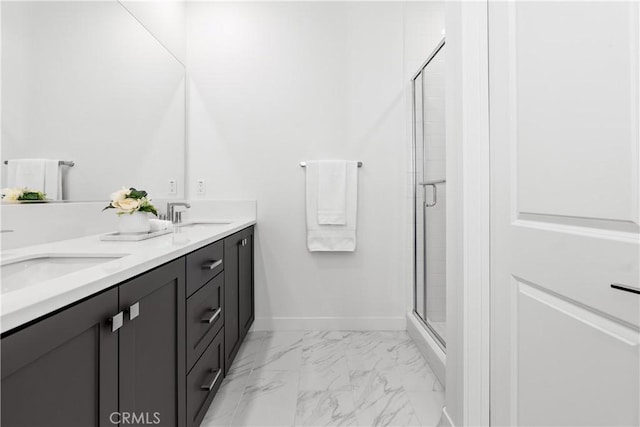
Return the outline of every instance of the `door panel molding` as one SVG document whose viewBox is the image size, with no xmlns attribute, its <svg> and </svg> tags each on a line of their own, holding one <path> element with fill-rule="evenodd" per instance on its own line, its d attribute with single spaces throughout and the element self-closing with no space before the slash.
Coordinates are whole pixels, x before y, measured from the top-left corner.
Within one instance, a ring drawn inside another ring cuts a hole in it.
<svg viewBox="0 0 640 427">
<path fill-rule="evenodd" d="M 640 239 L 638 233 L 640 230 L 635 224 L 626 222 L 615 224 L 607 221 L 607 225 L 618 225 L 621 229 L 588 226 L 595 220 L 585 219 L 583 223 L 581 219 L 574 217 L 553 217 L 551 221 L 538 215 L 521 214 L 519 219 L 512 222 L 512 226 L 572 234 L 577 236 L 594 237 L 622 242 L 638 243 Z"/>
<path fill-rule="evenodd" d="M 558 228 L 558 226 L 565 227 L 569 230 L 574 230 L 575 233 L 582 229 L 584 233 L 590 233 L 589 229 L 595 230 L 595 232 L 604 237 L 606 232 L 613 232 L 614 237 L 619 232 L 627 232 L 631 236 L 635 236 L 640 230 L 640 225 L 632 221 L 622 220 L 608 220 L 573 216 L 553 215 L 524 212 L 520 212 L 518 215 L 514 225 L 519 221 L 526 221 L 520 225 L 525 226 L 530 223 L 538 223 L 541 227 L 545 227 L 545 224 L 549 224 L 549 226 Z"/>
<path fill-rule="evenodd" d="M 617 323 L 545 291 L 535 285 L 519 282 L 518 287 L 518 313 L 517 326 L 519 337 L 517 367 L 517 421 L 512 425 L 636 425 L 629 420 L 637 420 L 637 408 L 638 382 L 630 380 L 639 376 L 638 353 L 638 332 Z"/>
<path fill-rule="evenodd" d="M 518 277 L 514 275 L 517 285 L 519 294 L 526 296 L 584 324 L 600 331 L 632 347 L 638 346 L 640 342 L 640 334 L 638 329 L 627 323 L 616 319 L 604 313 L 600 312 L 573 300 Z"/>
<path fill-rule="evenodd" d="M 586 5 L 568 3 L 564 5 L 508 2 L 508 38 L 507 67 L 509 102 L 510 145 L 512 150 L 511 177 L 515 218 L 522 213 L 565 217 L 590 218 L 600 223 L 607 221 L 630 222 L 640 227 L 638 181 L 639 177 L 638 152 L 638 36 L 637 2 L 608 4 L 591 2 Z M 597 14 L 605 26 L 614 28 L 607 37 L 595 36 L 586 29 Z M 619 85 L 598 86 L 590 83 L 612 77 L 622 81 Z M 571 16 L 576 18 L 570 25 L 576 28 L 575 35 L 567 31 L 568 22 L 552 15 Z M 627 16 L 633 17 L 628 25 L 612 25 Z M 632 60 L 623 60 L 626 45 L 630 51 Z M 576 54 L 562 55 L 576 46 L 581 50 Z M 533 26 L 532 21 L 546 22 L 545 28 Z M 578 44 L 580 37 L 586 37 L 584 43 Z M 628 70 L 622 62 L 629 62 Z"/>
</svg>

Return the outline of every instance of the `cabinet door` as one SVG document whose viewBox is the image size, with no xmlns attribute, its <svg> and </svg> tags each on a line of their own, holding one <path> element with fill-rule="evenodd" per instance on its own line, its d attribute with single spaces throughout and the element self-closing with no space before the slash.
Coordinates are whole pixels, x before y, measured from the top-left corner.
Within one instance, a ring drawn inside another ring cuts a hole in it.
<svg viewBox="0 0 640 427">
<path fill-rule="evenodd" d="M 118 289 L 111 289 L 7 336 L 2 339 L 2 406 L 1 423 L 3 427 L 69 427 L 112 426 L 110 415 L 118 410 L 118 333 L 112 331 L 108 320 L 118 312 Z"/>
<path fill-rule="evenodd" d="M 254 320 L 254 290 L 253 249 L 253 227 L 241 232 L 242 238 L 239 246 L 238 255 L 238 261 L 239 315 L 240 341 L 245 337 Z"/>
<path fill-rule="evenodd" d="M 225 286 L 224 293 L 224 305 L 223 310 L 224 314 L 225 346 L 224 344 L 225 358 L 225 374 L 227 373 L 236 354 L 239 346 L 240 334 L 238 311 L 239 296 L 238 279 L 239 248 L 242 240 L 241 233 L 237 233 L 224 239 L 224 268 L 225 272 L 224 281 Z"/>
<path fill-rule="evenodd" d="M 186 421 L 185 402 L 185 293 L 185 260 L 181 258 L 150 271 L 120 286 L 120 309 L 125 312 L 125 320 L 120 332 L 120 412 L 134 413 L 159 426 L 184 426 Z"/>
</svg>

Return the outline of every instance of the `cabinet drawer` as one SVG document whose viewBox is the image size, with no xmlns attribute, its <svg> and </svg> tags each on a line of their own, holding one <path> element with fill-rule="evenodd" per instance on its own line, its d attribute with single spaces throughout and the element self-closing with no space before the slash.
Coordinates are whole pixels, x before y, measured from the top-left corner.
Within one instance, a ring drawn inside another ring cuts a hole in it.
<svg viewBox="0 0 640 427">
<path fill-rule="evenodd" d="M 187 286 L 187 298 L 223 270 L 223 241 L 219 241 L 191 253 L 186 256 Z"/>
<path fill-rule="evenodd" d="M 213 341 L 207 348 L 192 370 L 187 377 L 187 427 L 197 427 L 202 420 L 215 394 L 219 388 L 224 376 L 223 369 L 223 362 L 224 358 L 223 345 L 224 330 L 223 328 Z"/>
<path fill-rule="evenodd" d="M 224 322 L 223 304 L 224 298 L 224 272 L 223 272 L 210 281 L 187 299 L 186 313 L 187 317 L 187 371 L 191 368 L 214 337 L 221 328 Z"/>
</svg>

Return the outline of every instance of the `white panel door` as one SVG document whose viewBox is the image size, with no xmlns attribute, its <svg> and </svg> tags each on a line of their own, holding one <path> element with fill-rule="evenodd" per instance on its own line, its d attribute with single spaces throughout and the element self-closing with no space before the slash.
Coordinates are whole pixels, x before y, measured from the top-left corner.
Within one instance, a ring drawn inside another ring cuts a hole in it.
<svg viewBox="0 0 640 427">
<path fill-rule="evenodd" d="M 492 166 L 491 425 L 611 426 L 640 424 L 639 353 L 640 295 L 610 287 L 613 282 L 639 289 L 639 127 L 640 47 L 638 2 L 489 2 L 490 118 Z"/>
</svg>

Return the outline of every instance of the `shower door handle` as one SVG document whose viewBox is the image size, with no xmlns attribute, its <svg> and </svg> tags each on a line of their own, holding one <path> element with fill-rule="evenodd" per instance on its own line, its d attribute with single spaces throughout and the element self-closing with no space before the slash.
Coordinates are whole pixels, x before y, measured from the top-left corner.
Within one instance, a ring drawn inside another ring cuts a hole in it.
<svg viewBox="0 0 640 427">
<path fill-rule="evenodd" d="M 423 186 L 424 190 L 425 207 L 434 207 L 437 203 L 437 188 L 435 184 L 427 184 Z M 433 194 L 432 203 L 428 203 L 426 200 L 426 190 L 427 186 L 431 186 L 433 189 Z"/>
<path fill-rule="evenodd" d="M 446 180 L 435 180 L 437 181 L 419 182 L 418 185 L 422 186 L 423 190 L 423 196 L 425 201 L 424 204 L 425 207 L 434 207 L 437 203 L 437 184 L 442 184 L 446 183 Z M 430 203 L 426 202 L 426 187 L 430 185 L 433 189 L 433 194 L 432 203 Z"/>
</svg>

